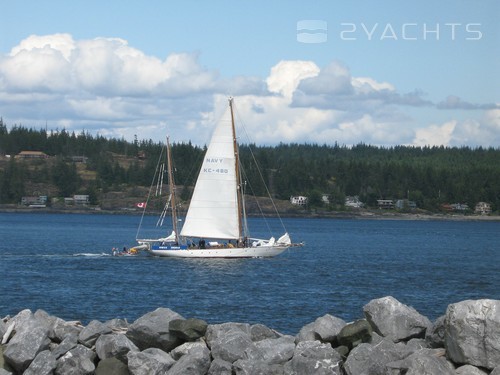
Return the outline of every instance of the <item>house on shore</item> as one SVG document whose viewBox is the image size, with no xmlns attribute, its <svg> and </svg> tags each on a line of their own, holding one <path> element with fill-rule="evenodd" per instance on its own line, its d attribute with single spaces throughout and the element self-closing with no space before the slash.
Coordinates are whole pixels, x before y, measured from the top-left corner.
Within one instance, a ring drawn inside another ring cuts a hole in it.
<svg viewBox="0 0 500 375">
<path fill-rule="evenodd" d="M 291 204 L 296 205 L 300 205 L 302 206 L 307 204 L 308 198 L 304 196 L 291 196 L 290 199 Z"/>
<path fill-rule="evenodd" d="M 483 202 L 478 202 L 475 207 L 475 212 L 476 214 L 487 215 L 491 214 L 492 211 L 491 206 L 489 203 Z"/>
<path fill-rule="evenodd" d="M 14 157 L 17 159 L 46 159 L 50 157 L 46 154 L 40 151 L 22 151 Z"/>
</svg>

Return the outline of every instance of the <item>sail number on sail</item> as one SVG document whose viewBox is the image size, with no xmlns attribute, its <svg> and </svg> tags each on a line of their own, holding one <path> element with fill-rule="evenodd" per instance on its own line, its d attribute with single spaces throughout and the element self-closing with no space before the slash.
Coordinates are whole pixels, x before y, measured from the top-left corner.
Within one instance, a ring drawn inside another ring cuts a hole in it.
<svg viewBox="0 0 500 375">
<path fill-rule="evenodd" d="M 206 158 L 204 163 L 203 172 L 206 173 L 229 174 L 229 169 L 227 168 L 222 168 L 218 166 L 224 164 L 224 158 Z M 211 165 L 212 164 L 217 164 L 217 167 L 214 166 L 213 168 L 207 165 Z"/>
</svg>

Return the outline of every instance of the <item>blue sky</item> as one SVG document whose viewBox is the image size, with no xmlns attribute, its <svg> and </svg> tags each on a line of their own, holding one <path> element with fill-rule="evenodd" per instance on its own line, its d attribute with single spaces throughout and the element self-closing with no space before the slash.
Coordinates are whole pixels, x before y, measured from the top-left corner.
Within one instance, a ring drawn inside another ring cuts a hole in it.
<svg viewBox="0 0 500 375">
<path fill-rule="evenodd" d="M 0 38 L 0 115 L 8 125 L 42 126 L 79 131 L 83 129 L 107 136 L 150 138 L 161 140 L 167 131 L 173 140 L 205 143 L 228 95 L 234 95 L 238 110 L 255 142 L 261 144 L 288 142 L 393 145 L 500 146 L 500 27 L 498 21 L 499 1 L 314 1 L 248 1 L 244 2 L 226 1 L 0 1 L 3 17 Z M 303 20 L 321 21 L 325 28 L 310 35 L 323 37 L 321 43 L 301 43 L 297 23 Z"/>
</svg>

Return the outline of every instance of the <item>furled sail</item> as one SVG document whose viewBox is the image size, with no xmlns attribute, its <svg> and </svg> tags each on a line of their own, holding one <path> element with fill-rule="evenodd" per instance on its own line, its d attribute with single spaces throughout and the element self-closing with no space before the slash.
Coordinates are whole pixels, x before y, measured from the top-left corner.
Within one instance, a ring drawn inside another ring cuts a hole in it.
<svg viewBox="0 0 500 375">
<path fill-rule="evenodd" d="M 236 162 L 231 117 L 228 109 L 216 128 L 206 152 L 181 233 L 181 236 L 226 239 L 234 239 L 239 238 L 238 204 L 237 199 Z"/>
</svg>

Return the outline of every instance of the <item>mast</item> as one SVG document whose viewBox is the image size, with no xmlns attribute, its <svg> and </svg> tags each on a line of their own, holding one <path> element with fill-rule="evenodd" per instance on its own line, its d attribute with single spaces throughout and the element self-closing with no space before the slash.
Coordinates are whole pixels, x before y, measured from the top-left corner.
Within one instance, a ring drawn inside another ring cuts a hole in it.
<svg viewBox="0 0 500 375">
<path fill-rule="evenodd" d="M 177 218 L 177 211 L 175 195 L 175 184 L 173 176 L 173 170 L 171 153 L 171 149 L 169 141 L 168 135 L 166 140 L 167 146 L 167 164 L 169 184 L 170 193 L 171 197 L 172 211 L 172 220 L 173 230 L 175 233 L 175 239 L 177 243 L 178 241 Z"/>
<path fill-rule="evenodd" d="M 240 174 L 239 163 L 239 155 L 236 134 L 234 118 L 233 107 L 233 99 L 231 96 L 229 99 L 229 104 L 231 116 L 231 121 L 233 140 L 233 144 L 235 160 L 235 174 L 236 182 L 237 190 L 236 188 L 237 196 L 238 216 L 238 220 L 239 236 L 238 240 L 241 241 L 243 240 L 243 222 L 242 214 L 243 206 L 242 187 Z"/>
</svg>

